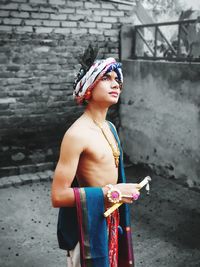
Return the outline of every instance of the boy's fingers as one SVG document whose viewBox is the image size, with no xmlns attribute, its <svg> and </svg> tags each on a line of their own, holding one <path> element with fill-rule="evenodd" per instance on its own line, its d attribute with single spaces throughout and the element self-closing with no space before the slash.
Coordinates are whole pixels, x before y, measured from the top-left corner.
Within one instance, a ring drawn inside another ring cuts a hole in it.
<svg viewBox="0 0 200 267">
<path fill-rule="evenodd" d="M 136 189 L 139 190 L 142 188 L 140 184 L 136 184 Z"/>
</svg>

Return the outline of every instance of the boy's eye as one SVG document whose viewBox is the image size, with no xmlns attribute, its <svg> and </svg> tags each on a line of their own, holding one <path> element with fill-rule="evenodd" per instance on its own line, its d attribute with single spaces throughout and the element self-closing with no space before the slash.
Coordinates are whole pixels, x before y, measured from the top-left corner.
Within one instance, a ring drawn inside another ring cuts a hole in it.
<svg viewBox="0 0 200 267">
<path fill-rule="evenodd" d="M 119 87 L 121 91 L 123 88 L 123 83 L 121 82 L 119 82 Z"/>
<path fill-rule="evenodd" d="M 108 80 L 108 76 L 104 75 L 106 76 L 103 76 L 101 80 Z"/>
</svg>

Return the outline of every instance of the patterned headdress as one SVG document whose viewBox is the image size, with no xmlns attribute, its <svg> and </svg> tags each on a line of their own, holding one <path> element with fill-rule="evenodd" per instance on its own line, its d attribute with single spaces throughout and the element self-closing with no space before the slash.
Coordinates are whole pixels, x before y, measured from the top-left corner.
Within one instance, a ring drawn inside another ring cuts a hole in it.
<svg viewBox="0 0 200 267">
<path fill-rule="evenodd" d="M 77 76 L 77 78 L 74 83 L 74 88 L 73 95 L 77 102 L 79 103 L 83 103 L 83 101 L 89 99 L 91 95 L 91 91 L 102 77 L 107 73 L 113 71 L 115 71 L 117 75 L 120 82 L 123 82 L 123 77 L 121 69 L 121 63 L 115 62 L 117 61 L 113 58 L 109 58 L 102 60 L 95 60 L 97 55 L 97 51 L 93 49 L 91 45 L 89 45 L 80 62 L 82 66 Z"/>
</svg>

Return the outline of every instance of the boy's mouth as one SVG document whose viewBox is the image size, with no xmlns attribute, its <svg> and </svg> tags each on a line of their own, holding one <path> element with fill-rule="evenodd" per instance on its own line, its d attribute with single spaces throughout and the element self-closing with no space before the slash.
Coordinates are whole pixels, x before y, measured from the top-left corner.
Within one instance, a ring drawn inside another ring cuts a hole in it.
<svg viewBox="0 0 200 267">
<path fill-rule="evenodd" d="M 119 94 L 117 92 L 113 91 L 109 93 L 111 95 L 115 97 L 118 97 Z"/>
</svg>

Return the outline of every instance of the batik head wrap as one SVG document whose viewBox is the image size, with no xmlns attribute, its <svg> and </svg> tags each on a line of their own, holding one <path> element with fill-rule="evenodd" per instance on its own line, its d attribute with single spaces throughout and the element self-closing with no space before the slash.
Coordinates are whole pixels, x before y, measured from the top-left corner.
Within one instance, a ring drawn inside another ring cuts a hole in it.
<svg viewBox="0 0 200 267">
<path fill-rule="evenodd" d="M 104 60 L 95 60 L 93 64 L 85 74 L 83 69 L 80 69 L 79 73 L 76 80 L 74 84 L 74 88 L 73 95 L 77 102 L 81 104 L 84 100 L 88 100 L 91 96 L 91 91 L 102 77 L 107 73 L 113 71 L 115 71 L 117 75 L 118 79 L 122 84 L 123 80 L 123 77 L 121 69 L 121 63 L 115 62 L 117 61 L 113 58 L 108 58 Z"/>
</svg>

